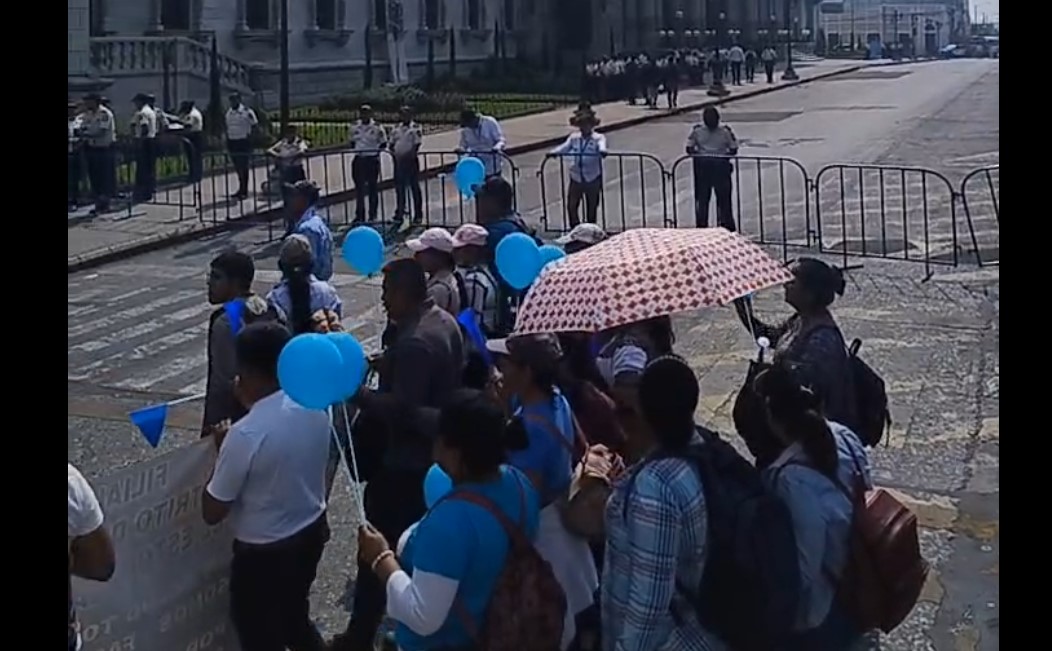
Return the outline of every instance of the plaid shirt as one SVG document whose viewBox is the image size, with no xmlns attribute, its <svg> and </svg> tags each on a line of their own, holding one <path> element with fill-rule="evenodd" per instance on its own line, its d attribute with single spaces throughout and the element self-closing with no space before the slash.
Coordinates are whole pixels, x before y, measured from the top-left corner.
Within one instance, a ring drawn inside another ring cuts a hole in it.
<svg viewBox="0 0 1052 651">
<path fill-rule="evenodd" d="M 604 651 L 723 651 L 726 645 L 701 628 L 676 586 L 698 586 L 706 558 L 707 515 L 702 486 L 697 473 L 689 463 L 681 459 L 665 458 L 631 468 L 613 491 L 606 510 L 607 536 L 605 565 L 601 585 L 602 642 Z"/>
</svg>

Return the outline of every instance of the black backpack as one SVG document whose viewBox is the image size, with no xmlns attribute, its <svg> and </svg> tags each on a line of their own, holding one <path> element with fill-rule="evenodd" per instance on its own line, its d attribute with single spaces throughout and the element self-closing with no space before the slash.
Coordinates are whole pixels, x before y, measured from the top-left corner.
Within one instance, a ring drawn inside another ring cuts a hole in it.
<svg viewBox="0 0 1052 651">
<path fill-rule="evenodd" d="M 791 513 L 785 503 L 763 485 L 759 471 L 716 433 L 699 427 L 698 431 L 705 443 L 689 447 L 688 452 L 677 455 L 690 461 L 698 471 L 704 490 L 709 522 L 707 549 L 708 554 L 700 585 L 676 587 L 692 606 L 701 626 L 718 636 L 735 651 L 769 651 L 779 647 L 794 629 L 801 586 L 797 549 Z"/>
<path fill-rule="evenodd" d="M 876 446 L 890 429 L 891 419 L 885 382 L 858 354 L 862 341 L 856 337 L 848 348 L 848 364 L 853 383 L 855 398 L 855 415 L 856 423 L 848 425 L 864 445 L 871 447 Z"/>
</svg>

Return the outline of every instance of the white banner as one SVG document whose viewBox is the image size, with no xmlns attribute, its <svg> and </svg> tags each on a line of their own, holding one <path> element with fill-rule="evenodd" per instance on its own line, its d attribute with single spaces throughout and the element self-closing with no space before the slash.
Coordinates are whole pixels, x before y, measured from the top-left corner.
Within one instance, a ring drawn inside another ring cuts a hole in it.
<svg viewBox="0 0 1052 651">
<path fill-rule="evenodd" d="M 236 651 L 240 648 L 229 620 L 229 573 L 232 537 L 225 526 L 211 527 L 202 522 L 200 506 L 201 496 L 215 453 L 211 440 L 205 440 L 121 470 L 93 484 L 116 548 L 116 573 L 107 584 L 74 579 L 73 590 L 85 651 Z"/>
</svg>

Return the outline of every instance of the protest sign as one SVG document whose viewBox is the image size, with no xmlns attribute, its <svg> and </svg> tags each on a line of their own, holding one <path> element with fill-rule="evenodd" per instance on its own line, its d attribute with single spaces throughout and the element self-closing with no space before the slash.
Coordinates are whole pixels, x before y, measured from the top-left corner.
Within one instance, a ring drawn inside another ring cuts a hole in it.
<svg viewBox="0 0 1052 651">
<path fill-rule="evenodd" d="M 201 495 L 216 453 L 211 440 L 204 440 L 153 459 L 117 471 L 108 476 L 92 482 L 115 544 L 117 567 L 113 577 L 108 583 L 74 580 L 73 590 L 85 651 L 238 651 L 239 647 L 229 617 L 229 570 L 231 554 L 231 536 L 226 526 L 208 527 L 201 518 Z"/>
</svg>

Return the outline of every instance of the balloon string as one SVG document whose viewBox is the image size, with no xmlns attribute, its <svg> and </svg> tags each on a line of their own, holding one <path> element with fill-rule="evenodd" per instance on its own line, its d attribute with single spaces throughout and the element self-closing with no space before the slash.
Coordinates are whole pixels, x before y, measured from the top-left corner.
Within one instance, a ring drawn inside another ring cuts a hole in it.
<svg viewBox="0 0 1052 651">
<path fill-rule="evenodd" d="M 346 455 L 346 451 L 340 439 L 334 422 L 330 426 L 330 430 L 337 447 L 344 468 L 351 486 L 352 492 L 356 499 L 360 521 L 364 523 L 366 521 L 364 509 L 364 497 L 360 481 L 358 481 L 359 474 L 353 442 L 351 437 L 350 420 L 348 416 L 346 404 L 337 409 L 342 413 L 347 436 L 347 447 L 350 451 L 351 458 L 349 463 Z M 329 415 L 332 416 L 332 410 Z"/>
</svg>

